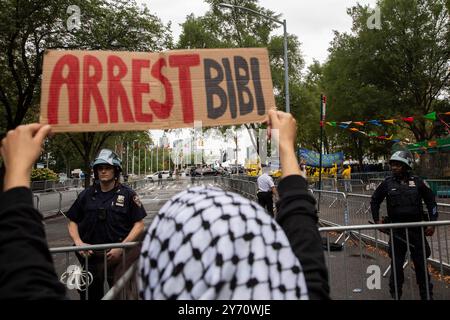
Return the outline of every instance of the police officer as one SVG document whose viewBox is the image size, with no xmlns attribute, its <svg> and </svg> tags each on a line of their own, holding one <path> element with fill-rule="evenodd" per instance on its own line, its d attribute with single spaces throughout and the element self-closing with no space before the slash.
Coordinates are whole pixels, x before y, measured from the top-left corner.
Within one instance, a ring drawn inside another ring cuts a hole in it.
<svg viewBox="0 0 450 320">
<path fill-rule="evenodd" d="M 89 187 L 82 192 L 68 211 L 67 216 L 70 220 L 68 227 L 70 235 L 76 246 L 110 243 L 129 242 L 136 241 L 144 229 L 143 219 L 146 213 L 136 193 L 130 188 L 120 183 L 121 161 L 113 151 L 103 148 L 93 163 L 93 167 L 95 180 L 93 185 Z M 94 252 L 90 250 L 77 253 L 80 263 L 85 264 L 86 256 L 88 260 L 88 270 L 93 276 L 93 281 L 88 288 L 88 300 L 98 300 L 103 297 L 104 267 L 104 251 Z M 106 255 L 108 271 L 108 285 L 113 286 L 114 271 L 121 259 L 123 249 L 115 248 L 108 251 Z M 80 291 L 81 300 L 85 300 L 85 291 Z"/>
<path fill-rule="evenodd" d="M 437 207 L 433 193 L 428 184 L 420 178 L 411 174 L 413 159 L 410 151 L 397 151 L 391 156 L 390 161 L 392 176 L 387 177 L 376 189 L 371 200 L 371 211 L 375 223 L 380 223 L 379 214 L 380 205 L 385 198 L 387 199 L 387 211 L 389 222 L 394 223 L 417 222 L 424 220 L 434 221 L 438 219 Z M 400 298 L 402 294 L 402 287 L 404 280 L 403 266 L 408 243 L 415 269 L 416 277 L 421 299 L 432 298 L 432 287 L 424 255 L 428 258 L 431 252 L 429 245 L 423 234 L 431 237 L 434 233 L 434 227 L 427 227 L 424 233 L 421 228 L 408 228 L 408 239 L 405 229 L 393 229 L 393 235 L 389 244 L 389 254 L 391 258 L 390 293 L 393 298 Z M 427 206 L 428 216 L 424 215 L 422 203 L 422 198 Z M 396 284 L 394 280 L 394 271 L 395 269 Z M 395 250 L 392 255 L 392 246 Z M 428 281 L 428 291 L 426 285 Z"/>
</svg>

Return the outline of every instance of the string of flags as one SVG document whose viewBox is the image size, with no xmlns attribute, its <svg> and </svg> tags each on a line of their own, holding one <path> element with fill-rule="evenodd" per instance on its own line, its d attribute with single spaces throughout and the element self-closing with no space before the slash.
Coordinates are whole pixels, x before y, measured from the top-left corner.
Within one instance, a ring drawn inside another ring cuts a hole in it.
<svg viewBox="0 0 450 320">
<path fill-rule="evenodd" d="M 386 125 L 393 125 L 397 122 L 403 122 L 411 124 L 418 118 L 410 116 L 411 117 L 402 117 L 399 119 L 371 120 L 367 121 L 344 121 L 340 122 L 332 121 L 326 122 L 327 125 L 333 127 L 339 127 L 343 129 L 347 129 L 354 133 L 359 133 L 368 137 L 380 140 L 396 142 L 400 142 L 400 139 L 393 139 L 393 135 L 379 135 L 375 132 L 371 132 L 367 133 L 359 128 L 364 127 L 368 124 L 378 127 L 382 127 Z M 450 134 L 450 125 L 442 119 L 441 115 L 449 116 L 450 112 L 440 113 L 434 112 L 430 112 L 422 117 L 428 120 L 433 121 L 439 120 L 445 127 L 448 133 Z M 349 126 L 354 125 L 353 128 Z"/>
</svg>

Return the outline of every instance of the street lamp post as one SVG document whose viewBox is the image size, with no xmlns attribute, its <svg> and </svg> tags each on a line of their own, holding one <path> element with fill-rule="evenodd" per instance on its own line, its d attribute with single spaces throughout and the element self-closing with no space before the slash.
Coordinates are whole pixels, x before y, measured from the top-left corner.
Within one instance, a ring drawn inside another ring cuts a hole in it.
<svg viewBox="0 0 450 320">
<path fill-rule="evenodd" d="M 290 113 L 290 106 L 289 89 L 288 66 L 288 49 L 287 42 L 288 44 L 287 37 L 287 27 L 286 20 L 281 21 L 269 16 L 263 14 L 259 12 L 249 8 L 241 6 L 233 5 L 225 3 L 219 3 L 218 6 L 225 8 L 233 9 L 235 8 L 250 12 L 257 15 L 261 16 L 272 21 L 282 25 L 283 26 L 284 40 L 284 71 L 285 93 L 285 100 L 286 104 L 285 111 Z"/>
</svg>

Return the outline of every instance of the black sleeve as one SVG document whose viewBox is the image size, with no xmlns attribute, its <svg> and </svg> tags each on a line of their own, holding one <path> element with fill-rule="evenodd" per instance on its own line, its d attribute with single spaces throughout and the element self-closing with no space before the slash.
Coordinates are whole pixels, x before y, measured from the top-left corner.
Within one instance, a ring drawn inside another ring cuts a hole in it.
<svg viewBox="0 0 450 320">
<path fill-rule="evenodd" d="M 140 200 L 138 195 L 132 190 L 130 190 L 130 204 L 129 204 L 131 220 L 134 223 L 139 221 L 145 218 L 147 214 Z"/>
<path fill-rule="evenodd" d="M 83 207 L 84 199 L 86 196 L 87 192 L 89 188 L 85 188 L 87 189 L 83 190 L 74 202 L 70 208 L 67 213 L 67 217 L 72 221 L 76 223 L 78 223 L 82 221 L 84 217 L 84 212 Z"/>
<path fill-rule="evenodd" d="M 437 221 L 438 219 L 438 215 L 437 206 L 433 192 L 431 189 L 422 179 L 418 178 L 417 181 L 419 192 L 427 207 L 429 219 L 429 221 Z"/>
<path fill-rule="evenodd" d="M 0 299 L 65 299 L 65 288 L 58 280 L 47 244 L 42 215 L 33 207 L 32 193 L 29 188 L 19 187 L 7 191 L 1 195 L 0 200 L 1 205 L 0 216 Z"/>
<path fill-rule="evenodd" d="M 371 202 L 370 203 L 372 216 L 374 221 L 378 221 L 380 220 L 379 215 L 379 211 L 381 203 L 383 202 L 387 195 L 387 185 L 386 181 L 383 181 L 377 188 L 373 194 L 371 198 Z"/>
<path fill-rule="evenodd" d="M 307 189 L 307 183 L 305 179 L 298 175 L 291 175 L 281 180 L 278 185 L 280 199 L 278 204 L 279 208 L 276 219 L 286 234 L 294 253 L 301 263 L 307 284 L 310 299 L 329 299 L 329 293 L 328 274 L 323 253 L 322 240 L 317 227 L 318 218 L 315 207 L 316 202 L 314 198 Z"/>
</svg>

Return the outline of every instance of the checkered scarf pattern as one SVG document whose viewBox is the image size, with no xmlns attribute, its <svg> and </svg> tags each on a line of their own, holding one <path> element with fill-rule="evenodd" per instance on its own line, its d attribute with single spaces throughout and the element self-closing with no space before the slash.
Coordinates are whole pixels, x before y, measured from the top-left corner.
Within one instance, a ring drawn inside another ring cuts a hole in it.
<svg viewBox="0 0 450 320">
<path fill-rule="evenodd" d="M 238 299 L 245 300 L 256 299 L 308 299 L 307 289 L 301 265 L 291 249 L 288 239 L 279 225 L 257 204 L 239 195 L 216 188 L 203 186 L 191 188 L 176 195 L 161 208 L 147 232 L 142 247 L 139 263 L 139 294 L 141 299 L 190 299 L 225 300 Z"/>
</svg>

